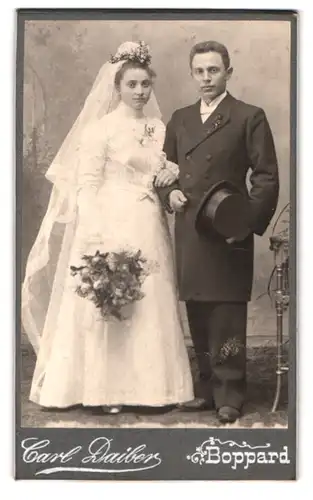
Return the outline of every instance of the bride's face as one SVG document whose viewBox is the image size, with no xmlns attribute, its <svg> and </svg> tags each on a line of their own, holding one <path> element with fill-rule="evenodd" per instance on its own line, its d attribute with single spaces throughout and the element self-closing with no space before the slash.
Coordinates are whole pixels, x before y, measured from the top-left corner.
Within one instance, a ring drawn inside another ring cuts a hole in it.
<svg viewBox="0 0 313 500">
<path fill-rule="evenodd" d="M 141 110 L 145 105 L 148 101 L 150 97 L 152 89 L 152 82 L 151 78 L 148 73 L 145 69 L 137 68 L 128 68 L 125 72 L 119 84 L 119 88 L 121 99 L 125 104 L 132 108 L 136 110 Z"/>
</svg>

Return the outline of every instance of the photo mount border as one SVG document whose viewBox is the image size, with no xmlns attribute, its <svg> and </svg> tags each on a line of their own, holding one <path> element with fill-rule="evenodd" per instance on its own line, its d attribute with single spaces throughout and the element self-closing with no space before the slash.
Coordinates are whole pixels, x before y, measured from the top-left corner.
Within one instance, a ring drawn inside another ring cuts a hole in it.
<svg viewBox="0 0 313 500">
<path fill-rule="evenodd" d="M 297 290 L 296 286 L 297 246 L 297 136 L 298 32 L 298 12 L 293 10 L 225 9 L 113 9 L 17 9 L 16 78 L 16 189 L 15 260 L 16 264 L 15 281 L 15 415 L 15 479 L 31 479 L 38 477 L 43 479 L 128 480 L 196 480 L 246 479 L 261 480 L 296 480 L 297 430 L 297 375 Z M 21 367 L 21 274 L 22 221 L 23 95 L 24 55 L 24 39 L 25 21 L 33 21 L 90 20 L 135 20 L 142 21 L 173 20 L 177 21 L 214 20 L 234 21 L 238 20 L 279 21 L 289 22 L 291 34 L 290 67 L 290 201 L 291 208 L 290 221 L 290 263 L 289 350 L 288 394 L 288 429 L 266 428 L 218 428 L 214 429 L 166 428 L 128 428 L 78 429 L 60 428 L 21 428 L 21 403 L 20 399 Z M 23 461 L 21 444 L 23 440 L 31 436 L 50 440 L 53 450 L 62 449 L 64 442 L 73 443 L 77 440 L 87 448 L 89 443 L 97 436 L 111 438 L 122 448 L 124 443 L 130 446 L 132 437 L 164 455 L 165 459 L 159 467 L 145 471 L 122 473 L 115 473 L 59 472 L 52 476 L 36 476 L 38 465 L 34 466 Z M 202 443 L 212 437 L 221 441 L 248 442 L 256 445 L 269 442 L 277 449 L 287 445 L 289 452 L 290 464 L 282 466 L 256 466 L 246 470 L 233 470 L 223 464 L 215 467 L 202 465 L 196 465 L 185 459 Z"/>
</svg>

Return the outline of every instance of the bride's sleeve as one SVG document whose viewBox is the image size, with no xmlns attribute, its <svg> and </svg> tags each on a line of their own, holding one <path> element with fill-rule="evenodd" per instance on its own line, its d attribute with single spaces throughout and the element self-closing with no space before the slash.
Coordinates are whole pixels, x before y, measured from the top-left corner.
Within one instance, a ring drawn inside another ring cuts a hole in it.
<svg viewBox="0 0 313 500">
<path fill-rule="evenodd" d="M 158 145 L 161 149 L 163 151 L 163 146 L 164 146 L 166 128 L 164 124 L 161 120 L 158 120 L 157 122 L 155 134 L 155 138 Z M 168 170 L 174 175 L 177 180 L 179 176 L 179 166 L 171 161 L 167 160 L 166 156 L 167 155 L 163 152 L 164 157 L 164 164 L 163 168 L 164 168 Z"/>
<path fill-rule="evenodd" d="M 104 131 L 100 134 L 94 127 L 90 127 L 83 135 L 79 148 L 78 173 L 77 185 L 78 203 L 80 205 L 88 203 L 97 192 L 102 180 L 104 167 L 106 161 L 107 141 Z"/>
<path fill-rule="evenodd" d="M 156 143 L 161 150 L 162 152 L 165 139 L 165 134 L 166 128 L 164 124 L 161 120 L 157 119 L 156 121 L 155 119 L 155 124 L 154 139 Z"/>
</svg>

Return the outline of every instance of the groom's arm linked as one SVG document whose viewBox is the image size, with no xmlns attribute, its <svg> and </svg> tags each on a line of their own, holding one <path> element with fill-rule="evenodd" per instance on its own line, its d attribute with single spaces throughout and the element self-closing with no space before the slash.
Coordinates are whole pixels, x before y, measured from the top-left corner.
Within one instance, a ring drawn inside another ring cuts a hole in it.
<svg viewBox="0 0 313 500">
<path fill-rule="evenodd" d="M 175 111 L 167 125 L 163 149 L 165 153 L 168 160 L 176 164 L 178 164 L 177 144 L 174 121 L 175 123 L 175 116 L 176 112 Z M 174 190 L 180 190 L 179 178 L 169 186 L 163 187 L 157 187 L 155 188 L 165 209 L 170 213 L 174 213 L 172 209 L 169 202 L 169 197 L 170 193 Z"/>
</svg>

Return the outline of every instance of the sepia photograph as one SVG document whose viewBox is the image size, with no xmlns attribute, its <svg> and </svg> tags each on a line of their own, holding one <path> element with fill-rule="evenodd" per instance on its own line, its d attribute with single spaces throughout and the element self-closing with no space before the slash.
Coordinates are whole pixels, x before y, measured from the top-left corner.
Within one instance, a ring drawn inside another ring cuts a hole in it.
<svg viewBox="0 0 313 500">
<path fill-rule="evenodd" d="M 291 342 L 290 337 L 290 246 L 295 245 L 290 214 L 297 209 L 292 205 L 290 192 L 295 185 L 295 166 L 291 153 L 292 93 L 291 21 L 272 19 L 146 19 L 138 14 L 137 19 L 26 19 L 23 26 L 22 95 L 20 202 L 21 231 L 17 251 L 20 261 L 20 316 L 18 400 L 21 428 L 82 428 L 287 429 L 290 404 L 289 371 Z"/>
</svg>

